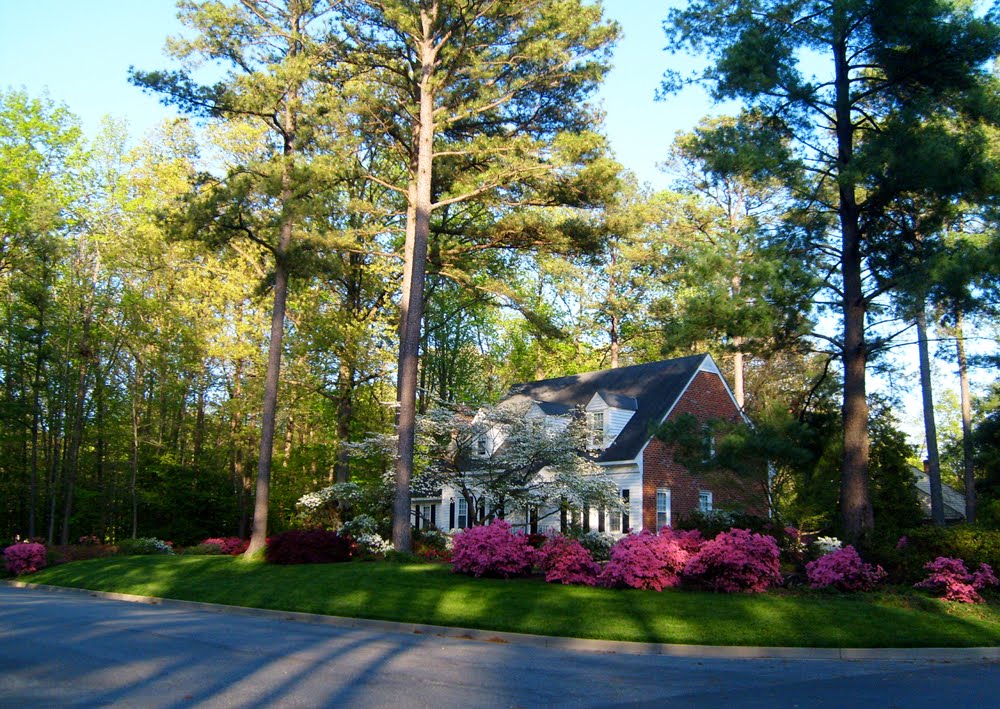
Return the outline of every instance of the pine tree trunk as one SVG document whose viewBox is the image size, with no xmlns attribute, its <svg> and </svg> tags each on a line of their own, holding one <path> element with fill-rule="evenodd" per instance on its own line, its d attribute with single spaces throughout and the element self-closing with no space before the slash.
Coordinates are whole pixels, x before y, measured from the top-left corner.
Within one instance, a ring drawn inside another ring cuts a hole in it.
<svg viewBox="0 0 1000 709">
<path fill-rule="evenodd" d="M 838 36 L 833 45 L 836 67 L 836 127 L 838 148 L 839 198 L 839 214 L 841 229 L 841 265 L 843 284 L 844 349 L 843 440 L 844 447 L 841 476 L 840 510 L 843 533 L 847 541 L 853 543 L 874 528 L 874 517 L 869 494 L 869 464 L 868 405 L 866 397 L 866 374 L 867 348 L 865 340 L 865 318 L 867 306 L 863 289 L 860 213 L 857 205 L 855 183 L 849 178 L 853 153 L 853 118 L 850 107 L 850 81 L 846 42 L 846 19 L 840 10 L 836 19 Z"/>
<path fill-rule="evenodd" d="M 929 477 L 932 521 L 935 525 L 943 526 L 945 521 L 939 457 L 937 443 L 930 366 L 929 350 L 927 336 L 927 325 L 923 299 L 921 299 L 916 318 L 923 413 L 928 462 L 927 472 Z"/>
<path fill-rule="evenodd" d="M 402 336 L 398 364 L 399 415 L 398 420 L 398 455 L 396 463 L 395 496 L 393 508 L 393 546 L 399 552 L 409 552 L 413 549 L 410 519 L 411 485 L 414 452 L 418 363 L 428 238 L 430 233 L 432 161 L 434 130 L 433 116 L 434 98 L 431 79 L 435 62 L 433 42 L 429 38 L 433 14 L 436 10 L 435 3 L 430 10 L 420 10 L 424 38 L 420 44 L 421 64 L 419 125 L 417 131 L 417 168 L 412 193 L 416 199 L 413 205 L 414 223 L 412 249 L 406 251 L 411 260 L 404 265 L 404 280 L 408 280 L 408 289 L 403 296 L 401 319 Z"/>
<path fill-rule="evenodd" d="M 972 436 L 971 429 L 971 401 L 967 359 L 964 340 L 964 329 L 963 314 L 961 309 L 956 309 L 955 315 L 956 321 L 956 345 L 960 383 L 961 408 L 963 443 L 963 463 L 965 490 L 966 512 L 966 519 L 969 524 L 976 522 L 977 498 L 976 494 Z"/>
</svg>

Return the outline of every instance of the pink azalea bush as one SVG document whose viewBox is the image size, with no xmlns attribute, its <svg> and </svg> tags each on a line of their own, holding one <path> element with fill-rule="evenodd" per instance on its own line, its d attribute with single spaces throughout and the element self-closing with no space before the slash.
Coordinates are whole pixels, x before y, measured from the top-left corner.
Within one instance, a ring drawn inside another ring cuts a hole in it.
<svg viewBox="0 0 1000 709">
<path fill-rule="evenodd" d="M 698 530 L 676 531 L 668 528 L 655 535 L 647 530 L 637 534 L 629 534 L 619 540 L 611 550 L 611 557 L 600 576 L 600 584 L 610 587 L 627 587 L 660 591 L 668 587 L 677 586 L 680 582 L 680 573 L 703 541 Z"/>
<path fill-rule="evenodd" d="M 590 552 L 577 540 L 556 534 L 548 537 L 541 549 L 538 565 L 545 574 L 545 580 L 550 583 L 595 585 L 601 567 L 594 561 Z"/>
<path fill-rule="evenodd" d="M 3 553 L 6 570 L 14 576 L 33 573 L 46 566 L 47 554 L 45 545 L 37 543 L 19 543 L 5 548 Z"/>
<path fill-rule="evenodd" d="M 965 603 L 982 603 L 984 598 L 977 592 L 987 587 L 998 585 L 998 580 L 989 564 L 982 563 L 975 573 L 970 573 L 962 559 L 939 557 L 925 565 L 924 569 L 930 572 L 928 578 L 916 584 L 915 587 L 943 593 L 943 597 L 947 600 Z"/>
<path fill-rule="evenodd" d="M 812 588 L 823 588 L 832 587 L 843 592 L 862 591 L 870 591 L 887 575 L 882 566 L 864 563 L 853 546 L 849 545 L 825 555 L 816 560 L 806 564 L 806 574 Z"/>
<path fill-rule="evenodd" d="M 249 544 L 249 540 L 245 540 L 238 537 L 225 537 L 221 538 L 209 538 L 202 541 L 200 545 L 213 545 L 218 547 L 221 554 L 232 555 L 239 555 L 246 551 Z"/>
<path fill-rule="evenodd" d="M 744 529 L 733 529 L 719 534 L 711 541 L 707 542 L 689 559 L 682 572 L 683 579 L 687 582 L 716 591 L 731 592 L 760 592 L 781 582 L 779 557 L 780 551 L 774 538 L 768 535 L 756 534 Z"/>
<path fill-rule="evenodd" d="M 504 578 L 527 575 L 531 570 L 538 558 L 538 551 L 530 545 L 525 535 L 513 533 L 511 525 L 502 519 L 489 525 L 472 527 L 455 535 L 452 554 L 453 572 L 478 576 L 498 576 Z"/>
</svg>

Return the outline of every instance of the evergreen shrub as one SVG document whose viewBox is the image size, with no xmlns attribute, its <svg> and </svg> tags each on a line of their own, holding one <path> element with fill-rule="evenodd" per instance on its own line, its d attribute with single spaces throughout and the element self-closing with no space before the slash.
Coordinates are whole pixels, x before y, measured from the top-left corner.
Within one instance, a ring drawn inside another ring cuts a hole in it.
<svg viewBox="0 0 1000 709">
<path fill-rule="evenodd" d="M 124 555 L 138 555 L 169 554 L 173 554 L 172 543 L 156 538 L 138 538 L 134 539 L 125 539 L 117 543 L 118 553 Z"/>
</svg>

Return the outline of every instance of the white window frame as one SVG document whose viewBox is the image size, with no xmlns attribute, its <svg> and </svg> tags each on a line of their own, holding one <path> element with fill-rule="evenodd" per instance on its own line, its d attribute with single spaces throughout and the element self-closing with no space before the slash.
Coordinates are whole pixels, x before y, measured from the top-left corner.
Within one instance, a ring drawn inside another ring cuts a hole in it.
<svg viewBox="0 0 1000 709">
<path fill-rule="evenodd" d="M 480 436 L 476 440 L 476 455 L 479 457 L 486 457 L 488 454 L 488 449 L 487 442 L 485 434 Z"/>
<path fill-rule="evenodd" d="M 671 492 L 670 488 L 656 488 L 656 531 L 658 532 L 662 529 L 671 526 Z"/>
<path fill-rule="evenodd" d="M 457 502 L 456 509 L 456 527 L 460 529 L 464 529 L 468 527 L 468 507 L 467 502 L 464 497 L 458 497 L 456 501 Z"/>
<path fill-rule="evenodd" d="M 702 513 L 710 513 L 713 509 L 713 492 L 706 490 L 699 490 L 699 511 Z"/>
</svg>

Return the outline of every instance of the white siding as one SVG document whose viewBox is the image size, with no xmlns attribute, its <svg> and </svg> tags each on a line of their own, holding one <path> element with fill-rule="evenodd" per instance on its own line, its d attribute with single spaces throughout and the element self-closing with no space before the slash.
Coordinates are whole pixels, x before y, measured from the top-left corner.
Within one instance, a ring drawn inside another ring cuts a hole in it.
<svg viewBox="0 0 1000 709">
<path fill-rule="evenodd" d="M 606 411 L 605 417 L 606 425 L 606 439 L 609 446 L 620 433 L 635 413 L 634 411 L 610 407 Z"/>
</svg>

